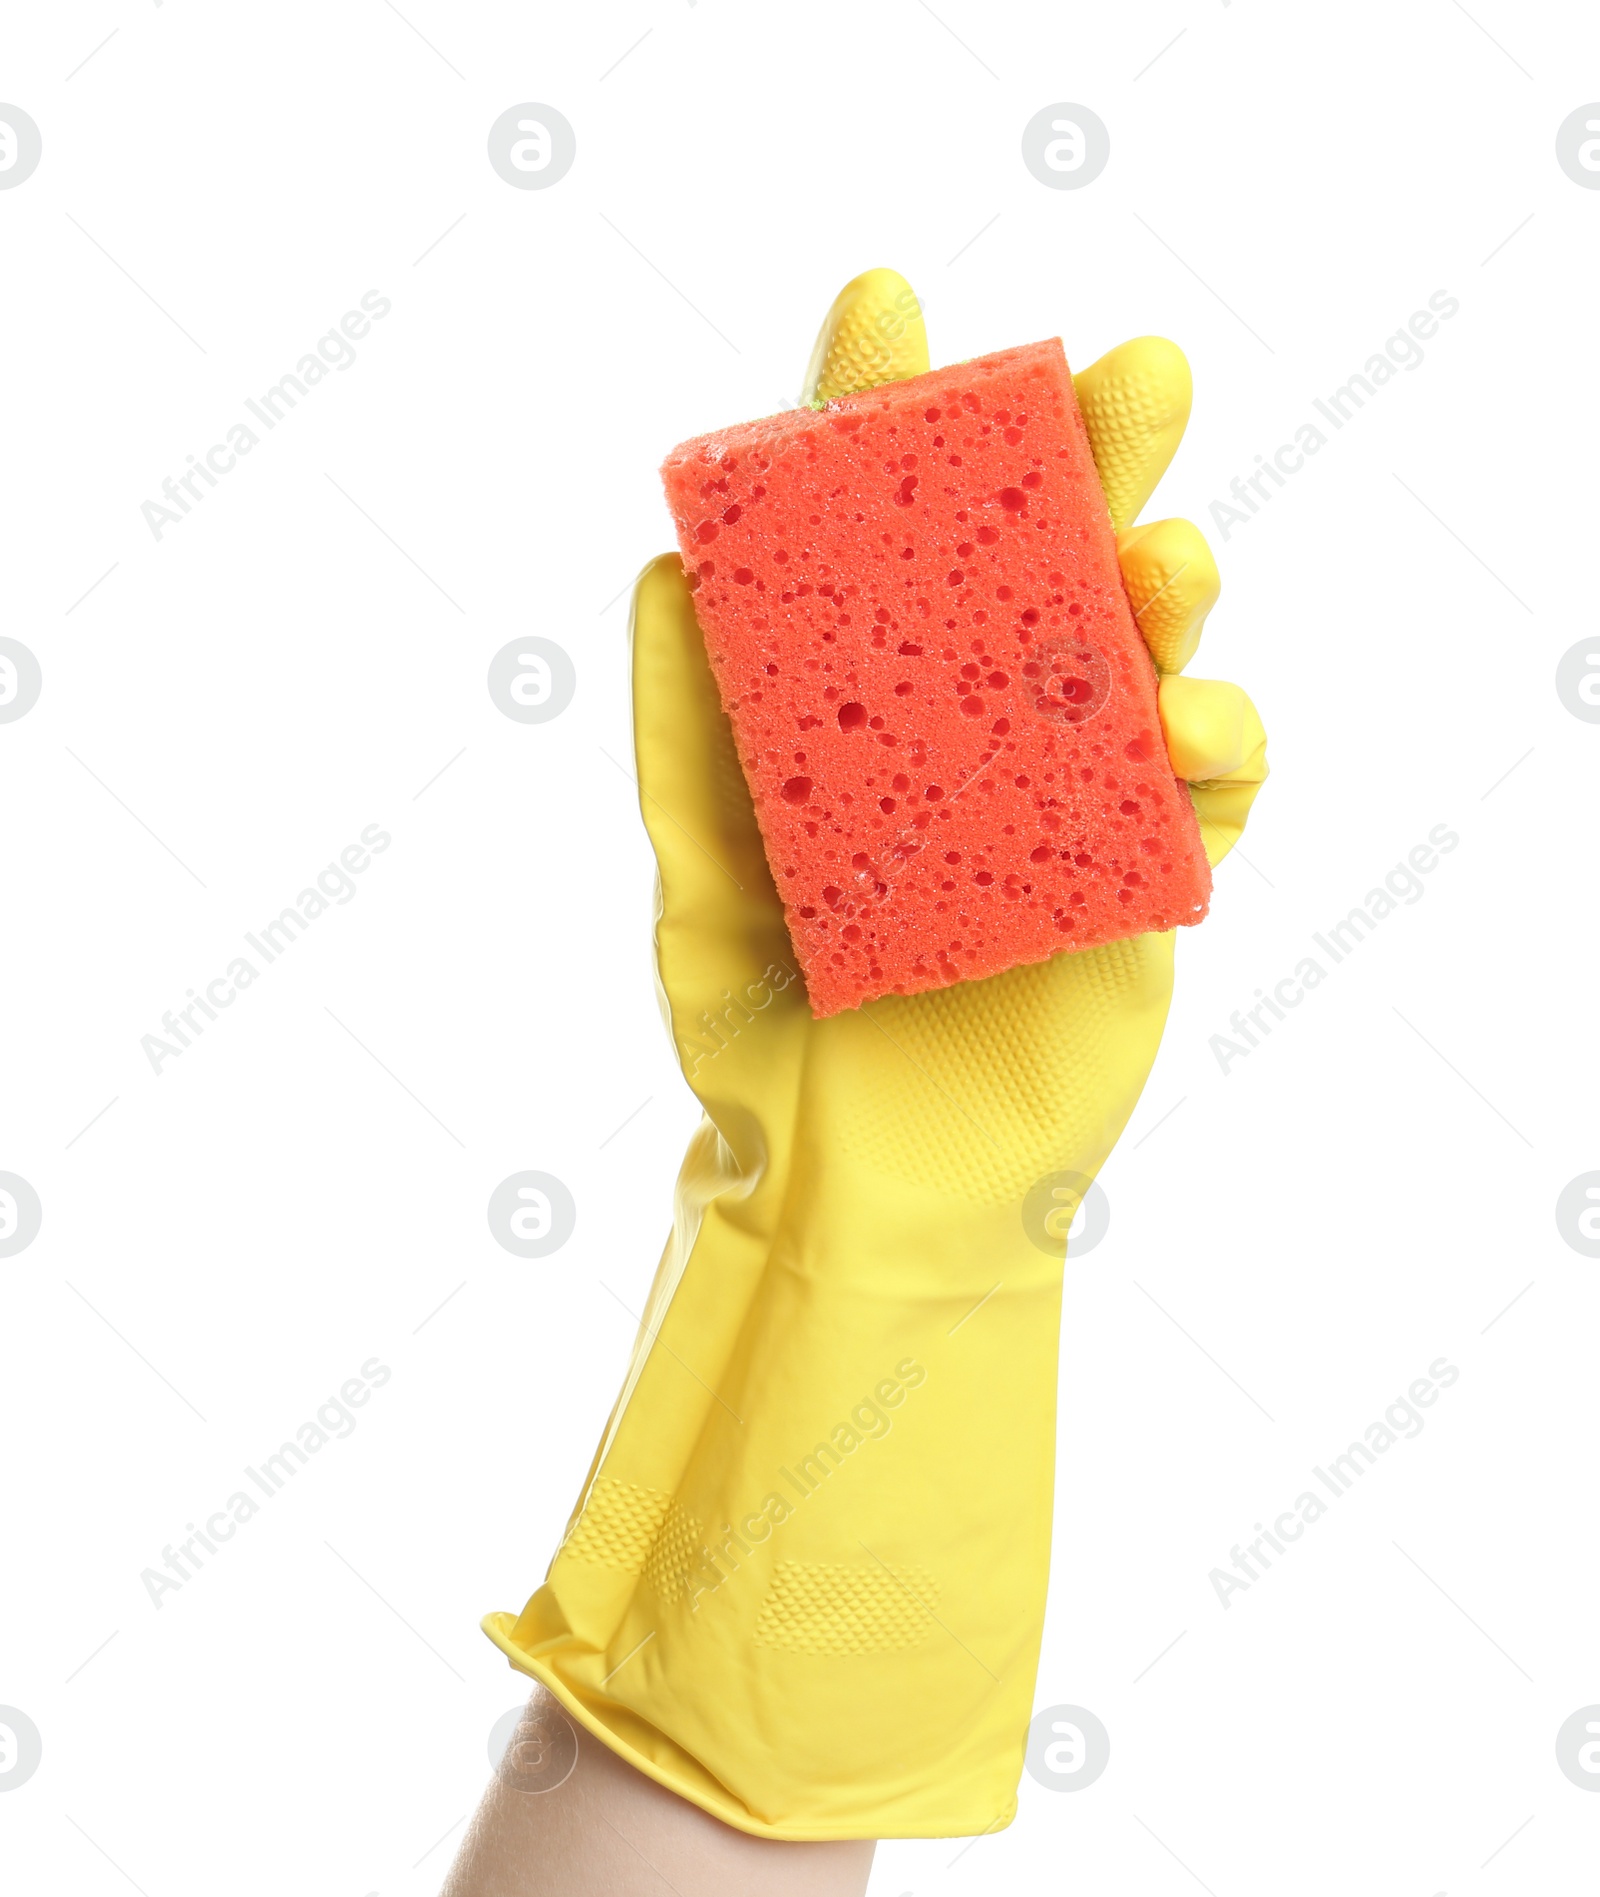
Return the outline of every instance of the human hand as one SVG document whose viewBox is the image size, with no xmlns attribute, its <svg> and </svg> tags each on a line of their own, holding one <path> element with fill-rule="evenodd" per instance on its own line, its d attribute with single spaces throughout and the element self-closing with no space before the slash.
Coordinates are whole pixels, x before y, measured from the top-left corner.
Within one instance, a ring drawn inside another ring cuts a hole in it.
<svg viewBox="0 0 1600 1897">
<path fill-rule="evenodd" d="M 562 1547 L 521 1616 L 489 1616 L 489 1635 L 614 1751 L 740 1829 L 792 1839 L 975 1834 L 1010 1819 L 1031 1703 L 1049 1564 L 1061 1262 L 1072 1211 L 1126 1123 L 1153 1061 L 1171 997 L 1173 934 L 1138 936 L 913 996 L 888 996 L 818 1021 L 812 1016 L 678 555 L 647 567 L 633 602 L 634 716 L 640 804 L 660 868 L 656 952 L 664 1006 L 684 1073 L 707 1113 L 681 1171 L 674 1222 L 619 1399 Z M 1260 720 L 1237 687 L 1182 677 L 1219 584 L 1205 541 L 1181 520 L 1131 526 L 1179 442 L 1189 409 L 1189 369 L 1174 346 L 1149 337 L 1121 346 L 1075 379 L 1133 607 L 1160 676 L 1159 707 L 1175 774 L 1187 780 L 1213 862 L 1235 842 L 1266 769 Z M 808 393 L 823 398 L 928 367 L 920 316 L 902 278 L 874 271 L 845 289 L 818 338 Z M 894 1708 L 892 1743 L 877 1723 Z"/>
</svg>

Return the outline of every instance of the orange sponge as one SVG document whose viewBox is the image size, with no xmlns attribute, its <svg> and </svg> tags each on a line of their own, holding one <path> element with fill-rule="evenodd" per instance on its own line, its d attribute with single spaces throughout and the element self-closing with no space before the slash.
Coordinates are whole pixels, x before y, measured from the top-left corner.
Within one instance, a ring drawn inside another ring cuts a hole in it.
<svg viewBox="0 0 1600 1897">
<path fill-rule="evenodd" d="M 699 438 L 674 449 L 662 471 L 711 664 L 732 728 L 815 1015 L 825 1016 L 886 993 L 912 993 L 1123 937 L 1198 921 L 1206 911 L 1211 878 L 1186 786 L 1172 775 L 1156 709 L 1156 675 L 1122 587 L 1113 532 L 1060 341 L 1049 340 Z"/>
</svg>

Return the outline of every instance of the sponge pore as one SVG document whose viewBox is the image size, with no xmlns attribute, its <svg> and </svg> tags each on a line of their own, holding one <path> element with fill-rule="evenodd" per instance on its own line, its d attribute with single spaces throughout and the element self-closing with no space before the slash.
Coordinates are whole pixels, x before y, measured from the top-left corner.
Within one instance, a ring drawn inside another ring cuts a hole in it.
<svg viewBox="0 0 1600 1897">
<path fill-rule="evenodd" d="M 661 470 L 697 612 L 815 1014 L 825 1016 L 887 993 L 913 993 L 1136 934 L 1196 922 L 1206 913 L 1211 878 L 1186 786 L 1172 775 L 1156 708 L 1156 675 L 1123 590 L 1110 520 L 1060 342 L 1052 339 L 700 438 L 675 448 Z"/>
</svg>

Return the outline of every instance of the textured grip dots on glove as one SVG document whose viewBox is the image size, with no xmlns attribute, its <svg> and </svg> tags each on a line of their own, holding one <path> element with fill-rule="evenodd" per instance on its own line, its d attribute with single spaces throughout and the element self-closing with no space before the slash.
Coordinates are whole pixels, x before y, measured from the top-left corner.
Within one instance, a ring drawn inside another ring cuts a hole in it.
<svg viewBox="0 0 1600 1897">
<path fill-rule="evenodd" d="M 691 1575 L 705 1555 L 700 1523 L 671 1496 L 663 1492 L 602 1477 L 595 1482 L 576 1523 L 562 1546 L 562 1556 L 643 1578 L 662 1600 L 671 1604 L 689 1592 Z"/>
<path fill-rule="evenodd" d="M 932 1628 L 940 1590 L 925 1570 L 779 1563 L 762 1605 L 753 1637 L 756 1645 L 785 1652 L 820 1656 L 893 1651 L 916 1645 Z M 664 1603 L 672 1605 L 689 1594 L 696 1571 L 704 1571 L 708 1558 L 699 1522 L 671 1496 L 661 1491 L 602 1477 L 596 1481 L 561 1551 L 564 1557 L 641 1578 Z"/>
<path fill-rule="evenodd" d="M 1135 518 L 1169 463 L 1183 435 L 1192 403 L 1192 381 L 1187 361 L 1176 345 L 1161 337 L 1141 337 L 1118 346 L 1073 379 L 1080 408 L 1093 441 L 1094 455 L 1113 524 L 1119 531 Z"/>
<path fill-rule="evenodd" d="M 755 1645 L 793 1653 L 820 1656 L 884 1652 L 915 1646 L 934 1629 L 939 1592 L 931 1577 L 920 1568 L 902 1570 L 780 1562 L 753 1633 Z"/>
<path fill-rule="evenodd" d="M 1119 1038 L 1125 1018 L 1164 993 L 1170 938 L 1146 935 L 1019 967 L 984 982 L 906 999 L 890 997 L 869 1004 L 843 1029 L 869 1053 L 849 1085 L 832 1095 L 831 1146 L 853 1168 L 993 1205 L 1018 1202 L 1039 1177 L 1093 1151 L 1101 1133 L 1097 1102 L 1124 1050 Z"/>
<path fill-rule="evenodd" d="M 920 303 L 908 282 L 896 271 L 877 267 L 855 278 L 840 292 L 823 323 L 808 366 L 802 400 L 815 407 L 835 398 L 928 371 L 928 346 Z"/>
</svg>

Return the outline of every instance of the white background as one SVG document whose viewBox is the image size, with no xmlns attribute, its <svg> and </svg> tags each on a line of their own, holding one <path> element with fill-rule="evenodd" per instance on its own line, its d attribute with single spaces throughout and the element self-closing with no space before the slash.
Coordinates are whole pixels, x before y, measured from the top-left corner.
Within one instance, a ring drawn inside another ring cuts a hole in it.
<svg viewBox="0 0 1600 1897">
<path fill-rule="evenodd" d="M 488 1728 L 523 1692 L 475 1624 L 540 1581 L 617 1384 L 694 1114 L 658 1017 L 649 963 L 651 866 L 628 777 L 624 587 L 671 535 L 655 469 L 679 438 L 793 402 L 816 324 L 845 278 L 888 262 L 923 294 L 936 364 L 1059 332 L 1076 367 L 1133 333 L 1172 335 L 1194 364 L 1194 425 L 1152 508 L 1211 531 L 1225 585 L 1195 671 L 1245 683 L 1272 732 L 1274 775 L 1204 927 L 1185 937 L 1167 1042 L 1105 1184 L 1110 1235 L 1067 1271 L 1055 1566 L 1037 1706 L 1086 1705 L 1112 1733 L 1110 1769 L 1072 1796 L 1024 1780 L 1018 1821 L 1003 1835 L 880 1849 L 874 1897 L 965 1892 L 1588 1892 L 1600 1806 L 1556 1768 L 1557 1726 L 1600 1696 L 1593 1515 L 1597 1272 L 1557 1231 L 1557 1193 L 1600 1161 L 1595 1125 L 1593 785 L 1600 732 L 1558 701 L 1555 662 L 1594 628 L 1596 226 L 1600 201 L 1557 167 L 1556 126 L 1600 91 L 1600 17 L 1571 5 L 1167 0 L 1131 7 L 655 0 L 587 7 L 110 1 L 13 15 L 0 90 L 43 128 L 39 171 L 0 200 L 5 349 L 3 631 L 39 656 L 44 695 L 0 736 L 7 1000 L 0 1161 L 40 1193 L 42 1233 L 0 1266 L 6 1505 L 0 1698 L 38 1724 L 44 1764 L 0 1801 L 1 1876 L 16 1891 L 433 1893 L 486 1773 Z M 1224 1611 L 1206 1577 L 1443 1354 L 1460 1381 L 1274 1569 Z M 394 1374 L 338 1440 L 158 1611 L 139 1577 L 373 1355 Z M 394 839 L 338 906 L 158 1077 L 139 1043 L 372 822 Z M 1223 1073 L 1207 1043 L 1441 822 L 1461 845 L 1265 1044 Z M 154 540 L 139 511 L 373 288 L 393 312 L 185 521 Z M 1441 289 L 1461 304 L 1425 351 L 1226 543 L 1208 511 Z M 577 1198 L 577 1235 L 536 1263 L 499 1249 L 484 1218 L 492 1187 L 524 1167 L 558 1174 Z M 524 99 L 555 105 L 576 127 L 577 163 L 554 189 L 511 190 L 485 159 L 489 123 Z M 1022 125 L 1057 100 L 1089 104 L 1111 128 L 1111 163 L 1090 188 L 1046 190 L 1020 161 Z M 492 654 L 533 632 L 573 655 L 577 698 L 549 725 L 511 723 L 484 689 Z M 892 1749 L 899 1708 L 864 1707 Z"/>
</svg>

